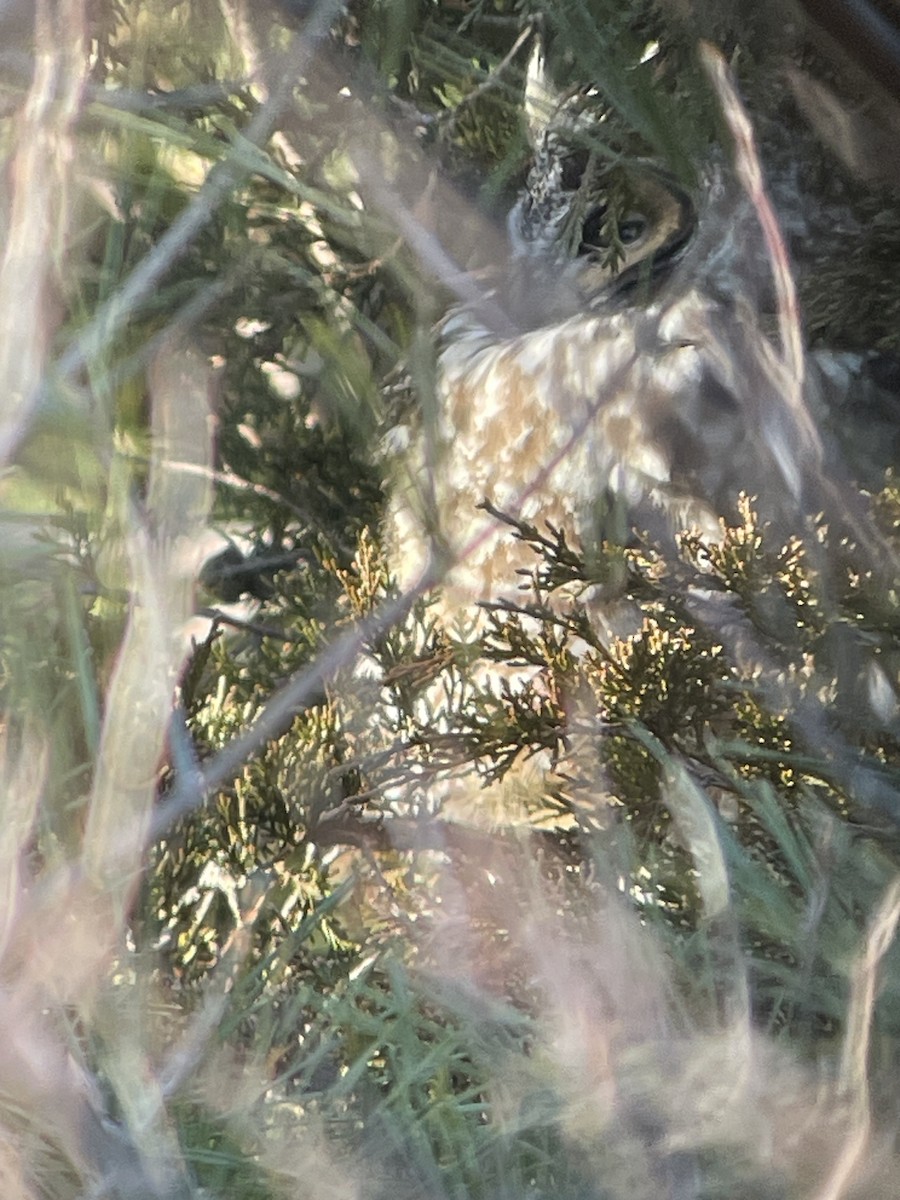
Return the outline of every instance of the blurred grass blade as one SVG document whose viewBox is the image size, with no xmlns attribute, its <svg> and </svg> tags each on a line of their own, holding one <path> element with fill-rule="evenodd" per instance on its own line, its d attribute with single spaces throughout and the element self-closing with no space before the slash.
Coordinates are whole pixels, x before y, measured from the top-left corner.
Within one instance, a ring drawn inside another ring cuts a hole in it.
<svg viewBox="0 0 900 1200">
<path fill-rule="evenodd" d="M 19 118 L 15 148 L 5 174 L 10 192 L 4 197 L 6 237 L 0 269 L 0 392 L 4 399 L 0 413 L 0 464 L 7 462 L 23 438 L 46 375 L 47 360 L 54 334 L 62 318 L 60 279 L 70 207 L 71 180 L 77 155 L 71 130 L 78 111 L 87 65 L 83 34 L 84 16 L 81 0 L 60 0 L 57 18 L 67 31 L 65 39 L 57 37 L 51 23 L 51 5 L 38 2 L 36 9 L 34 74 L 28 96 Z"/>
<path fill-rule="evenodd" d="M 149 813 L 156 794 L 157 775 L 172 707 L 173 690 L 186 648 L 178 641 L 178 629 L 190 614 L 193 582 L 180 555 L 186 541 L 203 530 L 211 500 L 211 441 L 208 400 L 210 370 L 199 354 L 173 345 L 159 354 L 150 373 L 153 445 L 146 513 L 140 514 L 134 504 L 128 505 L 125 539 L 130 579 L 131 610 L 108 694 L 95 783 L 85 835 L 85 862 L 92 877 L 116 889 L 137 877 Z"/>
</svg>

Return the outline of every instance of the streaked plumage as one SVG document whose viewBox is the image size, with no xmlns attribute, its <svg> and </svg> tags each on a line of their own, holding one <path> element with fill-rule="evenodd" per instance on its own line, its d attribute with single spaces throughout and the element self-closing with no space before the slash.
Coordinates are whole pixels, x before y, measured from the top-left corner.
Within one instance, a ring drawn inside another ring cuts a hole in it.
<svg viewBox="0 0 900 1200">
<path fill-rule="evenodd" d="M 393 512 L 403 582 L 411 582 L 428 556 L 427 530 L 438 529 L 456 562 L 446 584 L 450 606 L 511 595 L 532 553 L 479 507 L 483 501 L 539 527 L 556 526 L 584 542 L 599 535 L 594 522 L 597 497 L 612 492 L 634 522 L 662 537 L 692 526 L 714 539 L 741 490 L 759 496 L 764 514 L 801 533 L 805 514 L 827 507 L 845 475 L 840 451 L 841 411 L 884 391 L 867 374 L 867 356 L 819 354 L 792 363 L 773 335 L 772 272 L 756 209 L 737 181 L 722 167 L 710 168 L 696 208 L 680 186 L 652 164 L 635 161 L 624 170 L 607 167 L 590 146 L 590 110 L 576 98 L 557 106 L 547 94 L 539 68 L 533 70 L 527 107 L 536 156 L 525 190 L 510 215 L 511 260 L 504 284 L 478 308 L 454 311 L 444 324 L 439 362 L 438 411 L 429 454 L 423 451 Z M 877 480 L 882 461 L 863 482 Z M 853 463 L 858 476 L 873 464 Z"/>
</svg>

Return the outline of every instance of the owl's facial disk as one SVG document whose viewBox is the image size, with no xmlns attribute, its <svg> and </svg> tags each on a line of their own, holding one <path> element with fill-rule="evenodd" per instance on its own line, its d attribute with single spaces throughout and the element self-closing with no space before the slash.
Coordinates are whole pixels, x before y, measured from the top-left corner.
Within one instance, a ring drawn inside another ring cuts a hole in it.
<svg viewBox="0 0 900 1200">
<path fill-rule="evenodd" d="M 571 147 L 551 131 L 538 151 L 526 194 L 511 214 L 510 233 L 519 260 L 531 260 L 536 268 L 562 272 L 566 287 L 588 306 L 627 293 L 638 281 L 651 279 L 685 247 L 695 229 L 695 210 L 688 196 L 673 178 L 653 164 L 641 161 L 612 165 L 588 146 Z"/>
<path fill-rule="evenodd" d="M 573 269 L 577 290 L 588 302 L 609 294 L 620 295 L 642 279 L 650 279 L 673 261 L 688 243 L 695 229 L 695 212 L 690 200 L 675 182 L 648 166 L 631 170 L 626 181 L 626 191 L 616 213 L 615 206 L 602 202 L 591 209 L 581 223 L 580 237 Z"/>
</svg>

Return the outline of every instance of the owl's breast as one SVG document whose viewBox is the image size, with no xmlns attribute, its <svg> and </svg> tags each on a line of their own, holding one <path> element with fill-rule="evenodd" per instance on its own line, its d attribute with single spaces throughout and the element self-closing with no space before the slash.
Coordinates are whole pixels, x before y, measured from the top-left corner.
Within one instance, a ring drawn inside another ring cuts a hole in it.
<svg viewBox="0 0 900 1200">
<path fill-rule="evenodd" d="M 510 596 L 521 582 L 521 572 L 533 565 L 533 554 L 481 506 L 485 501 L 513 518 L 535 525 L 543 534 L 551 526 L 582 542 L 595 535 L 589 520 L 599 496 L 608 488 L 633 505 L 648 498 L 657 506 L 672 502 L 684 519 L 692 514 L 677 476 L 690 466 L 703 467 L 698 424 L 708 433 L 712 418 L 701 412 L 703 358 L 697 347 L 683 340 L 667 341 L 661 333 L 660 315 L 649 310 L 637 320 L 633 311 L 582 316 L 510 339 L 497 340 L 476 326 L 457 334 L 439 358 L 439 416 L 433 456 L 420 483 L 431 491 L 439 532 L 455 563 L 447 584 L 461 603 Z M 687 524 L 700 522 L 706 533 L 717 527 L 713 514 L 698 504 Z M 424 564 L 428 549 L 425 538 L 416 547 L 408 537 L 406 548 Z M 412 561 L 403 573 L 408 580 L 418 573 Z M 731 412 L 720 414 L 726 425 L 734 425 Z"/>
</svg>

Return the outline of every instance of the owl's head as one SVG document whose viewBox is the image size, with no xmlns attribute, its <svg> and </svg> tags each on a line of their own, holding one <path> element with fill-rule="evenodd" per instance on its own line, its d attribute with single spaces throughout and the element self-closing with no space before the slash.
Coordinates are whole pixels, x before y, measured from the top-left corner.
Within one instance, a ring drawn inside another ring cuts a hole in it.
<svg viewBox="0 0 900 1200">
<path fill-rule="evenodd" d="M 651 162 L 619 155 L 604 138 L 605 115 L 595 89 L 580 89 L 557 95 L 549 85 L 542 46 L 538 43 L 532 55 L 526 76 L 525 117 L 534 158 L 523 193 L 509 215 L 508 230 L 515 258 L 562 278 L 581 308 L 627 291 L 639 280 L 649 281 L 679 257 L 695 230 L 695 211 L 690 199 L 675 179 Z"/>
</svg>

